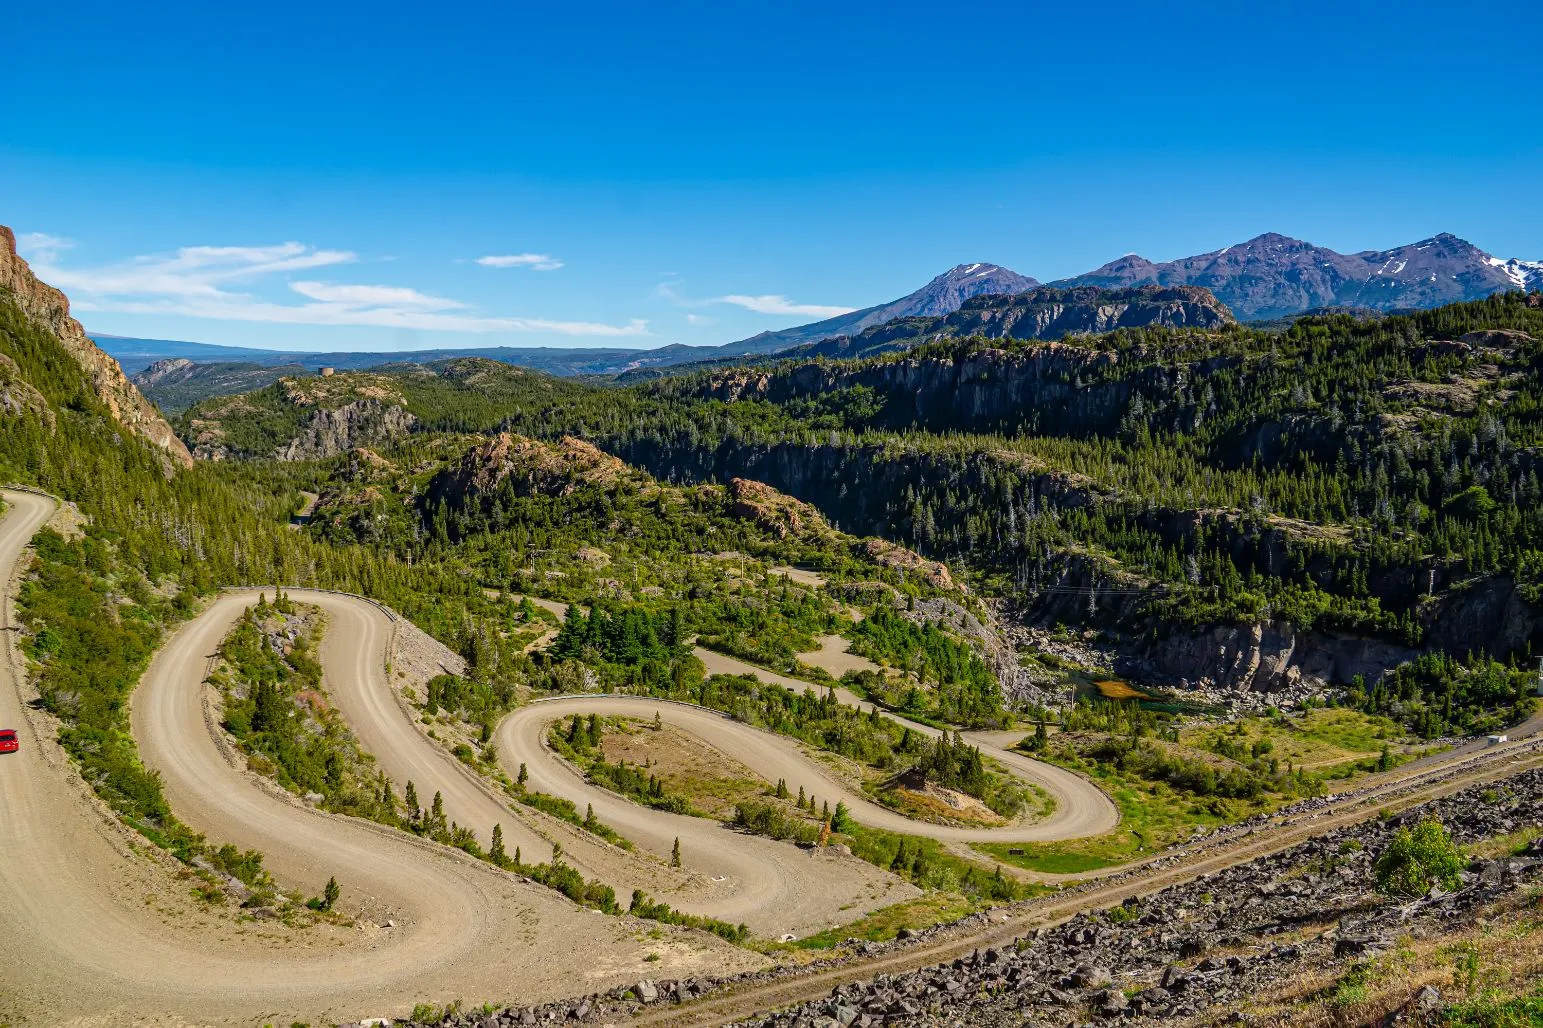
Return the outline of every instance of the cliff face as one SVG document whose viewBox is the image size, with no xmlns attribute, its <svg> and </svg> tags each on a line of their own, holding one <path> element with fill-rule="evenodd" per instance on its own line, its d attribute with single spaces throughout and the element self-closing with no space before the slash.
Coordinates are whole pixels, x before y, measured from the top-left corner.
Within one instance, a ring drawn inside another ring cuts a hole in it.
<svg viewBox="0 0 1543 1028">
<path fill-rule="evenodd" d="M 8 227 L 0 226 L 0 290 L 10 294 L 23 312 L 35 323 L 51 331 L 85 371 L 96 393 L 115 419 L 159 448 L 172 466 L 191 467 L 192 456 L 168 423 L 125 376 L 118 362 L 100 350 L 85 334 L 80 324 L 69 315 L 69 301 L 62 292 L 38 280 L 26 262 L 17 254 L 14 234 Z"/>
<path fill-rule="evenodd" d="M 335 409 L 319 408 L 310 417 L 301 433 L 277 452 L 278 459 L 289 461 L 320 459 L 336 455 L 363 446 L 397 439 L 408 435 L 417 423 L 416 417 L 401 407 L 375 398 L 365 398 Z"/>
<path fill-rule="evenodd" d="M 491 492 L 510 480 L 517 495 L 567 496 L 584 485 L 609 486 L 623 479 L 641 477 L 618 459 L 581 440 L 566 436 L 551 444 L 504 432 L 469 449 L 454 466 L 438 474 L 429 486 L 428 495 L 460 506 L 473 496 Z"/>
<path fill-rule="evenodd" d="M 933 429 L 1016 432 L 1033 429 L 1036 417 L 1042 430 L 1053 424 L 1059 433 L 1078 434 L 1115 427 L 1137 389 L 1150 395 L 1171 393 L 1186 381 L 1236 362 L 1239 358 L 1215 358 L 1168 366 L 1150 364 L 1122 375 L 1111 373 L 1125 360 L 1140 364 L 1140 354 L 1125 355 L 1059 342 L 1048 342 L 1012 349 L 979 349 L 952 356 L 910 355 L 853 365 L 816 361 L 781 364 L 772 370 L 728 369 L 701 379 L 699 395 L 728 402 L 748 398 L 780 403 L 815 398 L 843 389 L 865 388 L 885 400 L 872 425 L 895 430 L 918 424 Z"/>
<path fill-rule="evenodd" d="M 1147 286 L 1123 289 L 1108 289 L 1086 286 L 1069 289 L 1043 287 L 1019 294 L 978 296 L 965 300 L 958 310 L 941 317 L 903 317 L 874 326 L 856 335 L 828 340 L 790 351 L 790 355 L 860 357 L 908 349 L 934 340 L 975 336 L 1015 340 L 1058 339 L 1071 335 L 1102 333 L 1122 329 L 1149 328 L 1214 328 L 1234 322 L 1230 310 L 1204 288 Z"/>
</svg>

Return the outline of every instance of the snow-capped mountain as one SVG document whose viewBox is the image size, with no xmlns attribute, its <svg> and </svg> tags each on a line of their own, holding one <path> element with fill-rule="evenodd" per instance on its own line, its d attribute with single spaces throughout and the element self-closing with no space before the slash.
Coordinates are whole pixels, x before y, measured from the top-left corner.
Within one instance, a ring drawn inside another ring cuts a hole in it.
<svg viewBox="0 0 1543 1028">
<path fill-rule="evenodd" d="M 937 276 L 915 292 L 890 302 L 814 323 L 773 332 L 764 332 L 718 349 L 724 355 L 767 353 L 828 338 L 856 335 L 865 329 L 901 317 L 946 315 L 957 311 L 965 300 L 981 295 L 1023 293 L 1041 284 L 1037 281 L 995 264 L 977 262 L 959 265 Z"/>
<path fill-rule="evenodd" d="M 1467 241 L 1446 233 L 1388 250 L 1344 254 L 1282 235 L 1270 233 L 1205 254 L 1157 264 L 1133 254 L 1056 285 L 1093 285 L 1116 288 L 1138 285 L 1198 285 L 1209 289 L 1242 319 L 1268 319 L 1292 315 L 1314 308 L 1341 306 L 1388 310 L 1431 307 L 1457 301 L 1476 299 L 1507 290 L 1543 288 L 1543 263 L 1495 258 Z"/>
<path fill-rule="evenodd" d="M 1488 260 L 1491 265 L 1505 274 L 1517 288 L 1528 292 L 1543 290 L 1543 261 L 1526 261 L 1515 258 L 1505 259 L 1490 256 Z"/>
</svg>

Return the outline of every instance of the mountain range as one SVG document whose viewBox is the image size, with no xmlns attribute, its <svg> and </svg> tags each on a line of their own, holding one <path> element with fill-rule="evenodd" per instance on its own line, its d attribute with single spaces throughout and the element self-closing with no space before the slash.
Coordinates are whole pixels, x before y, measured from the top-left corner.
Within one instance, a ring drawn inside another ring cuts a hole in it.
<svg viewBox="0 0 1543 1028">
<path fill-rule="evenodd" d="M 781 352 L 788 357 L 855 358 L 908 349 L 925 343 L 969 336 L 1008 340 L 1056 339 L 1075 334 L 1094 334 L 1129 328 L 1211 328 L 1235 322 L 1231 313 L 1209 290 L 1199 287 L 1146 285 L 1126 288 L 1083 286 L 1068 288 L 1042 286 L 1017 294 L 976 296 L 964 301 L 960 308 L 948 314 L 897 318 L 870 327 L 856 335 L 830 338 Z"/>
<path fill-rule="evenodd" d="M 921 288 L 899 299 L 810 324 L 772 332 L 766 332 L 717 348 L 717 357 L 756 353 L 772 353 L 799 345 L 841 336 L 855 336 L 872 327 L 905 317 L 934 317 L 953 313 L 968 299 L 981 295 L 1024 293 L 1042 283 L 995 264 L 971 263 L 959 265 L 934 278 Z"/>
<path fill-rule="evenodd" d="M 1361 307 L 1384 311 L 1433 307 L 1515 289 L 1530 291 L 1543 288 L 1543 262 L 1495 258 L 1467 241 L 1446 233 L 1392 249 L 1344 254 L 1272 232 L 1246 242 L 1199 255 L 1157 264 L 1132 253 L 1085 274 L 1053 284 L 1061 286 L 1096 286 L 1116 288 L 1144 285 L 1207 287 L 1243 320 L 1264 320 L 1290 316 L 1321 307 Z"/>
<path fill-rule="evenodd" d="M 1280 234 L 1268 233 L 1200 255 L 1158 263 L 1132 253 L 1084 274 L 1049 283 L 1059 289 L 1197 286 L 1207 290 L 1240 321 L 1272 321 L 1326 308 L 1379 312 L 1431 307 L 1512 290 L 1543 291 L 1543 261 L 1498 258 L 1447 232 L 1397 248 L 1345 254 Z M 464 348 L 407 352 L 352 352 L 314 353 L 218 347 L 207 344 L 99 335 L 93 338 L 132 375 L 165 358 L 186 358 L 199 363 L 233 361 L 269 367 L 292 364 L 354 369 L 394 362 L 422 363 L 454 356 L 480 356 L 559 375 L 646 374 L 675 366 L 782 353 L 830 340 L 855 338 L 901 319 L 946 318 L 979 296 L 1024 294 L 1042 286 L 1037 280 L 993 263 L 960 264 L 899 299 L 808 324 L 756 335 L 719 346 L 668 345 L 657 349 L 510 347 Z M 199 395 L 202 369 L 177 372 L 183 403 Z M 1096 322 L 1096 318 L 1071 318 L 1066 325 Z M 1068 327 L 1065 332 L 1095 329 Z M 901 334 L 918 328 L 907 324 Z"/>
</svg>

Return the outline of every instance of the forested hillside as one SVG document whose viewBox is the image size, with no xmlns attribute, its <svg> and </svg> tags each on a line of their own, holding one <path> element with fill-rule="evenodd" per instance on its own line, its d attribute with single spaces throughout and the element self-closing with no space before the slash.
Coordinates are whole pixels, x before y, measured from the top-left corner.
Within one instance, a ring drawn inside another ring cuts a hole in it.
<svg viewBox="0 0 1543 1028">
<path fill-rule="evenodd" d="M 538 439 L 583 438 L 665 482 L 761 481 L 811 504 L 843 530 L 891 539 L 948 562 L 1022 624 L 1095 628 L 1129 673 L 1154 681 L 1271 689 L 1313 684 L 1351 686 L 1371 709 L 1408 708 L 1430 735 L 1463 723 L 1464 695 L 1488 711 L 1510 706 L 1525 688 L 1522 674 L 1499 690 L 1474 684 L 1479 653 L 1521 669 L 1542 646 L 1543 525 L 1540 501 L 1543 304 L 1538 296 L 1508 295 L 1370 322 L 1343 315 L 1303 319 L 1284 330 L 1143 328 L 1049 342 L 965 338 L 859 361 L 798 360 L 688 375 L 625 389 L 485 371 L 493 383 L 464 398 L 455 376 L 384 373 L 379 388 L 401 392 L 392 402 L 421 421 L 410 430 L 427 445 L 437 427 L 500 428 Z M 1454 661 L 1438 675 L 1401 675 L 1374 689 L 1386 672 L 1429 651 Z M 295 438 L 271 429 L 256 449 L 281 449 Z M 1444 711 L 1457 696 L 1453 717 L 1428 715 L 1422 697 Z M 272 390 L 226 405 L 264 404 Z M 421 507 L 417 517 L 448 517 Z"/>
</svg>

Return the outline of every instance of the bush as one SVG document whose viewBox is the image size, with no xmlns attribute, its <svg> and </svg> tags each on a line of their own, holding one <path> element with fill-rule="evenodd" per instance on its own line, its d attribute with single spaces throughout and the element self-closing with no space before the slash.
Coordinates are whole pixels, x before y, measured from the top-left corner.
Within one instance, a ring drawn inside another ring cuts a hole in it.
<svg viewBox="0 0 1543 1028">
<path fill-rule="evenodd" d="M 1457 887 L 1460 873 L 1466 865 L 1466 859 L 1441 822 L 1435 818 L 1425 818 L 1412 830 L 1402 827 L 1396 831 L 1388 847 L 1376 861 L 1375 870 L 1378 890 L 1393 896 L 1417 897 L 1426 895 L 1434 884 L 1448 891 Z"/>
</svg>

